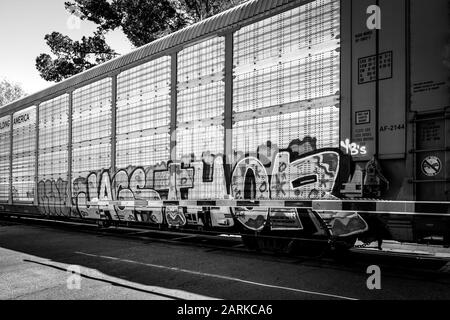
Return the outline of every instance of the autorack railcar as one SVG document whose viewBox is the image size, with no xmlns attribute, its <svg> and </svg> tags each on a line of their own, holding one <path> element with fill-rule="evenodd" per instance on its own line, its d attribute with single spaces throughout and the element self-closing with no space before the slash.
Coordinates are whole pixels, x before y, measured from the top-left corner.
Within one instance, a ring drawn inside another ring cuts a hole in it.
<svg viewBox="0 0 450 320">
<path fill-rule="evenodd" d="M 412 242 L 436 241 L 445 245 L 450 245 L 449 167 L 450 133 L 450 2 L 445 0 L 253 0 L 177 32 L 0 109 L 0 209 L 2 214 L 21 214 L 57 219 L 79 219 L 171 229 L 241 234 L 250 247 L 289 245 L 296 239 L 322 240 L 353 246 L 357 238 L 365 242 L 384 239 Z"/>
</svg>

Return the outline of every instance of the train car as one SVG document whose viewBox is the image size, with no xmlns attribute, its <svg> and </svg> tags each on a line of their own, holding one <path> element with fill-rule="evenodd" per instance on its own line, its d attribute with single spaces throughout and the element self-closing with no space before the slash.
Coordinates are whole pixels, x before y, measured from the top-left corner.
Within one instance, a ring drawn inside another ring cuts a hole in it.
<svg viewBox="0 0 450 320">
<path fill-rule="evenodd" d="M 358 239 L 365 243 L 390 239 L 405 242 L 430 242 L 450 245 L 450 32 L 450 0 L 253 0 L 155 41 L 149 44 L 0 109 L 0 211 L 2 215 L 21 215 L 51 219 L 97 221 L 107 225 L 131 225 L 151 228 L 241 235 L 250 248 L 288 248 L 309 241 L 350 248 Z"/>
</svg>

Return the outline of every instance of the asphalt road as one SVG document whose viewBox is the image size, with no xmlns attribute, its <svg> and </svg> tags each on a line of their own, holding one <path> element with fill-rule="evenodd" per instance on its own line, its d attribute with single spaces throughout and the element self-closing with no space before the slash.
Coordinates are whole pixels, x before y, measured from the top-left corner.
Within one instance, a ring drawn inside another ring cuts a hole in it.
<svg viewBox="0 0 450 320">
<path fill-rule="evenodd" d="M 0 221 L 0 300 L 17 299 L 47 299 L 69 300 L 73 299 L 94 300 L 117 299 L 133 300 L 138 299 L 158 300 L 163 299 L 187 300 L 206 299 L 247 300 L 314 300 L 318 299 L 337 300 L 362 299 L 366 300 L 379 299 L 385 300 L 398 299 L 450 299 L 450 275 L 445 261 L 434 262 L 374 255 L 358 255 L 350 259 L 330 260 L 302 259 L 222 249 L 149 240 L 121 238 L 114 236 L 93 234 L 49 226 L 25 225 Z M 379 265 L 381 273 L 381 290 L 369 290 L 366 283 L 368 278 L 367 269 L 370 265 Z M 80 273 L 80 278 L 68 272 L 68 268 Z"/>
</svg>

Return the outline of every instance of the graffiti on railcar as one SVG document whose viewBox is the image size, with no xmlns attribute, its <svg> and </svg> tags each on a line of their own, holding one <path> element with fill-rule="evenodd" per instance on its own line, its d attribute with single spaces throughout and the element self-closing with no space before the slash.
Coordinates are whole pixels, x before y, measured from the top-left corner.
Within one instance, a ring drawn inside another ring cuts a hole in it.
<svg viewBox="0 0 450 320">
<path fill-rule="evenodd" d="M 119 201 L 152 200 L 161 200 L 159 194 L 155 191 L 146 187 L 146 171 L 142 168 L 128 168 L 117 172 L 111 179 L 111 175 L 109 171 L 94 172 L 89 174 L 87 178 L 78 178 L 74 180 L 72 190 L 74 203 L 79 215 L 85 218 L 99 218 L 101 210 L 108 212 L 110 219 L 117 220 L 162 223 L 161 209 L 155 208 L 134 208 L 119 206 L 112 204 L 105 206 L 100 206 L 90 205 L 89 202 L 98 200 Z"/>
<path fill-rule="evenodd" d="M 159 224 L 166 223 L 173 227 L 181 227 L 187 224 L 219 226 L 233 226 L 232 216 L 227 208 L 209 208 L 210 216 L 207 218 L 202 207 L 190 207 L 186 208 L 170 207 L 163 209 L 157 207 L 153 208 L 144 205 L 136 207 L 121 207 L 117 205 L 97 206 L 90 205 L 89 202 L 102 201 L 120 201 L 124 202 L 131 201 L 173 200 L 188 199 L 193 200 L 216 199 L 224 199 L 227 194 L 222 156 L 213 157 L 213 163 L 209 162 L 212 156 L 206 153 L 202 161 L 189 163 L 185 161 L 181 163 L 162 163 L 144 168 L 137 168 L 131 167 L 118 171 L 114 176 L 108 171 L 95 172 L 91 173 L 85 178 L 77 178 L 73 184 L 73 195 L 75 207 L 80 215 L 87 218 L 99 218 L 100 210 L 108 212 L 112 220 L 145 222 Z"/>
<path fill-rule="evenodd" d="M 342 160 L 346 157 L 339 150 L 331 149 L 318 150 L 316 146 L 316 139 L 307 136 L 304 140 L 293 140 L 287 150 L 279 150 L 277 146 L 269 142 L 259 147 L 255 157 L 244 156 L 236 165 L 231 179 L 231 195 L 236 199 L 278 200 L 282 199 L 297 200 L 336 199 L 342 184 L 350 180 L 350 171 L 349 164 Z M 270 230 L 302 230 L 306 227 L 317 235 L 325 233 L 322 225 L 317 216 L 331 225 L 333 234 L 339 236 L 349 236 L 367 231 L 369 225 L 356 213 L 347 214 L 319 212 L 315 214 L 310 210 L 304 210 L 285 208 L 272 208 L 268 209 L 258 208 L 235 208 L 234 212 L 237 220 L 250 230 L 259 231 L 264 229 L 269 221 Z"/>
<path fill-rule="evenodd" d="M 279 152 L 273 160 L 273 170 L 270 176 L 266 169 L 257 158 L 247 158 L 238 163 L 232 177 L 232 193 L 235 199 L 247 199 L 252 198 L 260 200 L 281 199 L 329 199 L 334 198 L 332 194 L 339 171 L 339 152 L 325 150 L 305 155 L 291 162 L 289 152 Z M 303 229 L 302 225 L 296 214 L 296 209 L 254 209 L 250 210 L 237 208 L 235 212 L 237 218 L 248 228 L 254 230 L 263 230 L 270 214 L 271 229 L 289 229 L 289 222 L 291 229 Z M 247 188 L 248 182 L 253 180 L 254 187 Z M 254 190 L 253 194 L 245 194 L 245 188 L 249 191 Z"/>
<path fill-rule="evenodd" d="M 39 209 L 41 214 L 55 216 L 68 216 L 70 211 L 68 203 L 70 203 L 68 196 L 68 182 L 60 178 L 57 180 L 52 179 L 40 181 L 38 185 L 38 197 Z"/>
<path fill-rule="evenodd" d="M 276 145 L 270 142 L 260 146 L 254 154 L 235 153 L 231 172 L 227 172 L 223 155 L 214 155 L 206 151 L 199 160 L 187 155 L 179 163 L 165 162 L 145 167 L 130 167 L 120 170 L 114 174 L 107 170 L 92 172 L 85 177 L 77 177 L 72 184 L 72 204 L 78 215 L 84 218 L 101 219 L 103 212 L 110 220 L 165 224 L 171 227 L 182 227 L 188 225 L 195 225 L 203 227 L 232 227 L 237 222 L 248 230 L 256 231 L 269 230 L 305 230 L 314 235 L 325 234 L 324 221 L 332 226 L 332 232 L 338 236 L 346 236 L 365 232 L 368 228 L 367 224 L 358 213 L 337 213 L 313 212 L 307 209 L 250 207 L 242 208 L 217 207 L 213 208 L 169 206 L 165 208 L 157 207 L 149 207 L 148 202 L 164 200 L 217 200 L 224 199 L 247 200 L 299 200 L 336 199 L 343 184 L 351 181 L 350 158 L 337 149 L 316 149 L 316 139 L 308 137 L 304 139 L 292 141 L 287 149 L 282 150 Z M 39 185 L 39 201 L 41 209 L 46 214 L 62 215 L 67 214 L 63 209 L 67 203 L 65 192 L 68 183 L 61 180 L 55 181 L 42 181 Z"/>
</svg>

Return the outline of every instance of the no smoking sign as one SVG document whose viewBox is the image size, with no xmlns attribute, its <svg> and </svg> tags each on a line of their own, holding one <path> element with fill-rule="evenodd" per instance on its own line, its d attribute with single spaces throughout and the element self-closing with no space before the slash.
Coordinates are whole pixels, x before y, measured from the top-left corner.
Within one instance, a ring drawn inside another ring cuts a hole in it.
<svg viewBox="0 0 450 320">
<path fill-rule="evenodd" d="M 424 159 L 421 167 L 424 174 L 429 177 L 432 177 L 436 176 L 441 172 L 442 166 L 441 162 L 439 158 L 434 156 L 431 156 Z"/>
</svg>

